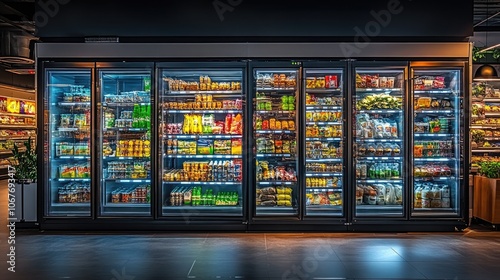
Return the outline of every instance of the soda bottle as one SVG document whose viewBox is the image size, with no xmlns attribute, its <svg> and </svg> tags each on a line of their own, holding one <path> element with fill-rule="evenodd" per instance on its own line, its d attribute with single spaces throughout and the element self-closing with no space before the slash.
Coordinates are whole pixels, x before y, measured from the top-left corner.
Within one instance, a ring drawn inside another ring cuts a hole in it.
<svg viewBox="0 0 500 280">
<path fill-rule="evenodd" d="M 149 92 L 150 92 L 151 86 L 151 79 L 148 75 L 148 77 L 145 77 L 144 80 L 144 91 Z"/>
<path fill-rule="evenodd" d="M 147 105 L 146 105 L 145 122 L 145 128 L 149 129 L 151 125 L 151 105 L 149 104 Z"/>
<path fill-rule="evenodd" d="M 134 104 L 132 116 L 133 121 L 132 122 L 132 127 L 134 128 L 138 128 L 139 114 L 140 111 L 139 104 Z"/>
</svg>

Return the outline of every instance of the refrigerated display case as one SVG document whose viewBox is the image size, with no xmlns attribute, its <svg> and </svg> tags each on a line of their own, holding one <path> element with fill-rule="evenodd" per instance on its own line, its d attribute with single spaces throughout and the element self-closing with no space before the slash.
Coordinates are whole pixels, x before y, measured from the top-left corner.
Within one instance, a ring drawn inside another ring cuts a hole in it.
<svg viewBox="0 0 500 280">
<path fill-rule="evenodd" d="M 299 77 L 299 68 L 274 68 L 258 66 L 252 69 L 253 122 L 252 143 L 254 158 L 254 174 L 255 186 L 252 194 L 255 198 L 255 216 L 298 216 L 300 203 L 301 192 L 298 180 L 299 163 L 297 146 L 298 136 L 298 103 L 299 89 L 298 85 Z"/>
<path fill-rule="evenodd" d="M 405 125 L 406 119 L 404 114 L 406 95 L 405 90 L 406 66 L 354 66 L 355 82 L 355 94 L 352 98 L 354 114 L 353 125 L 354 165 L 352 170 L 355 177 L 353 188 L 355 209 L 354 218 L 373 217 L 396 217 L 403 218 L 405 213 L 404 208 L 406 203 L 405 198 L 407 189 L 403 174 L 406 167 L 405 134 L 406 129 Z"/>
<path fill-rule="evenodd" d="M 151 139 L 151 86 L 152 68 L 113 68 L 111 64 L 110 68 L 98 68 L 99 90 L 98 90 L 100 106 L 98 110 L 99 128 L 99 138 L 98 143 L 100 212 L 100 216 L 151 216 L 151 183 L 152 179 L 151 164 L 151 152 L 152 146 Z"/>
<path fill-rule="evenodd" d="M 346 197 L 344 191 L 344 152 L 345 148 L 344 121 L 344 72 L 343 68 L 330 69 L 320 68 L 304 68 L 303 100 L 305 100 L 305 126 L 300 130 L 304 132 L 305 158 L 305 216 L 344 216 L 344 202 Z"/>
<path fill-rule="evenodd" d="M 464 178 L 463 172 L 465 163 L 463 156 L 464 139 L 463 102 L 464 95 L 463 84 L 463 67 L 449 67 L 419 68 L 415 67 L 411 69 L 413 97 L 413 128 L 412 139 L 413 149 L 412 153 L 413 165 L 412 175 L 413 179 L 411 217 L 435 216 L 442 217 L 457 217 L 461 215 Z"/>
<path fill-rule="evenodd" d="M 89 66 L 78 68 L 46 68 L 45 73 L 46 80 L 43 92 L 43 97 L 46 101 L 43 108 L 46 113 L 44 123 L 46 127 L 43 142 L 48 151 L 44 158 L 44 186 L 47 199 L 44 212 L 46 216 L 82 216 L 91 217 L 91 198 L 92 192 L 91 183 L 91 147 L 93 143 L 91 138 L 92 122 L 92 112 L 91 108 L 92 94 L 92 78 L 93 70 Z"/>
<path fill-rule="evenodd" d="M 161 181 L 159 196 L 162 216 L 187 219 L 191 217 L 209 216 L 230 217 L 242 217 L 246 189 L 243 185 L 245 173 L 244 155 L 245 107 L 245 64 L 236 62 L 214 64 L 198 62 L 197 67 L 189 68 L 189 64 L 165 64 L 160 67 L 160 92 L 161 108 L 159 132 Z"/>
</svg>

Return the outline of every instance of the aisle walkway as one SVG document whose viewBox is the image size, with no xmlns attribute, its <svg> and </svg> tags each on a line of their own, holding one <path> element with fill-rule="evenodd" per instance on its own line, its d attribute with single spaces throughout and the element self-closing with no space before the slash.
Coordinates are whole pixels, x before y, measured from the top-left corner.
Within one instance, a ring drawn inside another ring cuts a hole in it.
<svg viewBox="0 0 500 280">
<path fill-rule="evenodd" d="M 82 280 L 99 279 L 111 280 L 174 279 L 254 279 L 258 280 L 285 279 L 467 279 L 479 280 L 497 279 L 500 274 L 500 233 L 479 227 L 462 232 L 450 233 L 357 234 L 351 233 L 320 234 L 298 233 L 291 234 L 243 233 L 220 234 L 214 233 L 187 234 L 149 233 L 144 234 L 124 233 L 72 233 L 40 232 L 34 231 L 16 232 L 16 273 L 7 272 L 7 258 L 8 250 L 6 226 L 1 226 L 0 253 L 0 279 L 35 279 L 39 280 L 74 279 Z M 0 187 L 0 215 L 4 225 L 6 220 L 6 188 Z"/>
</svg>

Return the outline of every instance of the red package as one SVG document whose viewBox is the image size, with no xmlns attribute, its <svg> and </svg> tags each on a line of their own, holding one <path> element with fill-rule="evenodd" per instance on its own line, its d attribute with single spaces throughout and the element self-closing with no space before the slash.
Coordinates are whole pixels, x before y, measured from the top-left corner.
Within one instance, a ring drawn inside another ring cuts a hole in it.
<svg viewBox="0 0 500 280">
<path fill-rule="evenodd" d="M 338 86 L 337 80 L 337 76 L 333 75 L 328 75 L 326 76 L 325 77 L 325 82 L 326 88 L 337 88 Z"/>
<path fill-rule="evenodd" d="M 225 119 L 224 128 L 224 132 L 225 134 L 229 134 L 231 131 L 232 115 L 233 114 L 227 114 Z"/>
</svg>

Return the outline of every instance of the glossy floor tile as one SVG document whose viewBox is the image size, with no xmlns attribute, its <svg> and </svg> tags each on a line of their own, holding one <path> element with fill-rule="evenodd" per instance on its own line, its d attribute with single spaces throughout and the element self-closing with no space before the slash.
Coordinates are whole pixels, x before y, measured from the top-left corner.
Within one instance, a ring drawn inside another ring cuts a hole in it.
<svg viewBox="0 0 500 280">
<path fill-rule="evenodd" d="M 436 233 L 199 233 L 135 233 L 103 232 L 94 233 L 84 232 L 45 232 L 16 230 L 15 248 L 16 273 L 9 272 L 7 263 L 10 246 L 7 242 L 8 235 L 7 226 L 0 226 L 0 279 L 23 280 L 27 279 L 54 280 L 62 279 L 77 280 L 101 279 L 108 280 L 128 280 L 227 279 L 284 280 L 301 279 L 332 280 L 336 279 L 387 280 L 405 279 L 456 280 L 496 280 L 500 274 L 500 232 L 478 225 L 474 225 L 462 232 Z M 6 221 L 6 199 L 0 200 L 0 220 Z M 0 198 L 7 196 L 4 188 L 0 189 Z"/>
</svg>

